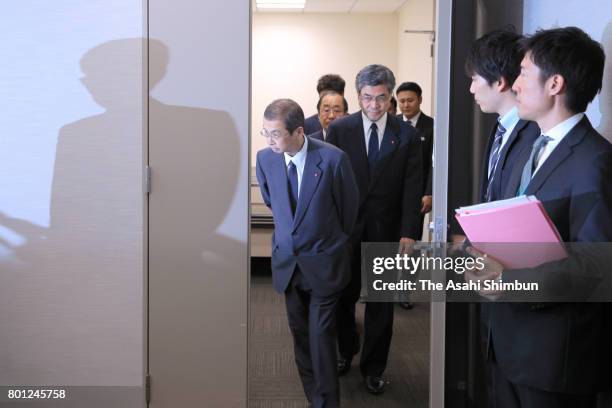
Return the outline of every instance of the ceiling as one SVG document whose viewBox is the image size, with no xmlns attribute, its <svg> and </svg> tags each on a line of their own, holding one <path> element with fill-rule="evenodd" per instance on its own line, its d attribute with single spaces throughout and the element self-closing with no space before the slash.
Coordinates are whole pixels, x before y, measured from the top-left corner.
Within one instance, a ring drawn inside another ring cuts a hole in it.
<svg viewBox="0 0 612 408">
<path fill-rule="evenodd" d="M 340 13 L 344 14 L 361 13 L 393 13 L 399 10 L 408 0 L 306 0 L 305 8 L 296 10 L 288 9 L 266 9 L 258 10 L 256 7 L 256 1 L 252 0 L 252 9 L 254 13 L 276 13 L 280 12 L 287 13 Z"/>
</svg>

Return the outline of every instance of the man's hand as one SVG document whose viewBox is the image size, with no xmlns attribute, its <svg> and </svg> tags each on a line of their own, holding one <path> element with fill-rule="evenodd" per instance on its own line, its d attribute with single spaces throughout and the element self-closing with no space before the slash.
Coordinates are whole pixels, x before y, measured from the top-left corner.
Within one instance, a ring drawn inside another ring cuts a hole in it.
<svg viewBox="0 0 612 408">
<path fill-rule="evenodd" d="M 490 280 L 500 280 L 503 272 L 503 265 L 494 258 L 488 256 L 472 247 L 467 247 L 466 252 L 474 258 L 483 258 L 484 268 L 481 270 L 475 268 L 466 270 L 464 274 L 464 278 L 467 282 L 472 281 L 481 282 L 480 288 L 484 287 L 483 281 Z M 491 300 L 497 300 L 503 293 L 503 291 L 495 290 L 487 290 L 481 289 L 479 292 L 480 295 Z"/>
<path fill-rule="evenodd" d="M 421 214 L 425 214 L 430 212 L 432 208 L 432 195 L 426 195 L 422 197 L 422 203 Z"/>
<path fill-rule="evenodd" d="M 404 254 L 409 255 L 413 252 L 413 247 L 416 242 L 416 241 L 410 238 L 406 237 L 402 237 L 399 242 L 399 246 L 398 253 L 402 255 Z"/>
</svg>

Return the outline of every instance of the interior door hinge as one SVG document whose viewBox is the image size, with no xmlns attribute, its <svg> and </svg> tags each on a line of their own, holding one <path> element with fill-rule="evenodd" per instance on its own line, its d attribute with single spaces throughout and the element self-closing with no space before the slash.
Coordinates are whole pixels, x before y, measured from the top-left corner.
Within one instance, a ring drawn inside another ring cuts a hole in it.
<svg viewBox="0 0 612 408">
<path fill-rule="evenodd" d="M 151 377 L 150 375 L 146 375 L 145 380 L 145 389 L 146 403 L 149 404 L 151 400 Z"/>
<path fill-rule="evenodd" d="M 151 167 L 147 165 L 146 167 L 145 165 L 144 180 L 144 186 L 145 194 L 150 194 L 151 192 Z"/>
</svg>

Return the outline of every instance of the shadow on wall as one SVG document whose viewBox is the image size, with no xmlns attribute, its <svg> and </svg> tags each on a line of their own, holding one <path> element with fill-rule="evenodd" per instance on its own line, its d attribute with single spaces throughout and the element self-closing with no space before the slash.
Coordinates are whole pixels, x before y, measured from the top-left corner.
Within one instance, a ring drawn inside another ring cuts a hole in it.
<svg viewBox="0 0 612 408">
<path fill-rule="evenodd" d="M 601 116 L 600 124 L 597 130 L 601 134 L 609 141 L 612 142 L 612 19 L 607 24 L 601 39 L 601 43 L 603 46 L 606 57 L 606 62 L 604 68 L 602 90 L 599 96 L 599 108 Z"/>
<path fill-rule="evenodd" d="M 80 81 L 105 112 L 63 126 L 59 134 L 51 194 L 50 227 L 46 229 L 0 214 L 0 225 L 22 236 L 27 243 L 11 248 L 7 242 L 0 242 L 11 249 L 13 256 L 0 259 L 3 281 L 0 287 L 0 308 L 7 312 L 0 336 L 0 384 L 50 384 L 142 387 L 144 362 L 144 242 L 146 197 L 143 192 L 143 170 L 146 154 L 146 94 L 144 51 L 148 47 L 144 38 L 116 39 L 97 45 L 82 56 L 80 65 L 84 75 Z M 228 113 L 192 107 L 168 105 L 150 98 L 149 103 L 151 138 L 149 157 L 158 177 L 152 188 L 163 194 L 151 202 L 150 213 L 159 215 L 157 222 L 151 224 L 150 233 L 165 237 L 157 257 L 169 281 L 194 279 L 194 289 L 209 274 L 232 274 L 243 278 L 245 266 L 237 253 L 246 253 L 246 245 L 214 232 L 227 214 L 238 181 L 240 147 L 237 129 Z M 164 77 L 169 56 L 167 48 L 161 41 L 151 40 L 148 45 L 150 52 L 166 58 L 162 64 L 152 65 L 149 74 L 150 90 Z M 185 307 L 219 307 L 224 292 L 218 289 L 218 295 L 201 299 L 202 305 L 184 304 Z M 184 295 L 185 302 L 193 301 L 188 293 Z"/>
</svg>

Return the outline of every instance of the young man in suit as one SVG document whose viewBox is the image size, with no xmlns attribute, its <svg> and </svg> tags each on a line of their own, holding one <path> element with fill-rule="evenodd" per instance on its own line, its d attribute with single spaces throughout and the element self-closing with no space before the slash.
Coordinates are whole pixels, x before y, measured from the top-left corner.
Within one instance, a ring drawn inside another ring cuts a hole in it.
<svg viewBox="0 0 612 408">
<path fill-rule="evenodd" d="M 433 144 L 433 131 L 434 119 L 421 111 L 422 97 L 422 89 L 416 82 L 404 82 L 397 88 L 396 93 L 401 113 L 398 117 L 402 120 L 409 123 L 419 131 L 420 139 L 422 143 L 423 185 L 423 191 L 421 212 L 423 221 L 425 214 L 431 211 L 432 205 L 432 166 Z M 422 233 L 422 227 L 420 232 Z"/>
<path fill-rule="evenodd" d="M 401 113 L 397 117 L 417 129 L 422 146 L 423 191 L 421 201 L 421 215 L 418 234 L 419 241 L 423 234 L 423 226 L 425 215 L 431 211 L 432 207 L 432 177 L 433 133 L 434 119 L 421 111 L 422 97 L 422 89 L 416 82 L 404 82 L 395 90 Z M 415 305 L 409 301 L 403 301 L 398 303 L 400 307 L 410 311 Z"/>
<path fill-rule="evenodd" d="M 320 99 L 326 91 L 332 91 L 344 96 L 345 84 L 345 80 L 340 76 L 336 74 L 327 74 L 320 77 L 317 83 L 317 91 Z M 304 128 L 305 135 L 310 135 L 322 129 L 318 113 L 313 115 L 312 115 L 305 119 Z"/>
<path fill-rule="evenodd" d="M 357 74 L 356 85 L 361 110 L 331 123 L 328 129 L 327 141 L 345 151 L 350 159 L 359 189 L 359 216 L 351 238 L 352 258 L 351 262 L 352 274 L 351 282 L 342 295 L 338 309 L 338 340 L 340 357 L 338 361 L 338 371 L 341 376 L 348 372 L 353 356 L 358 353 L 360 346 L 355 321 L 355 304 L 359 297 L 361 282 L 361 242 L 399 242 L 401 251 L 405 253 L 418 238 L 422 189 L 421 145 L 414 129 L 386 112 L 395 84 L 394 74 L 387 68 L 381 65 L 368 65 Z M 383 393 L 386 382 L 381 378 L 387 362 L 393 327 L 393 302 L 382 303 L 368 302 L 365 309 L 364 337 L 360 366 L 367 390 L 375 394 Z"/>
<path fill-rule="evenodd" d="M 498 115 L 496 123 L 489 133 L 481 170 L 479 202 L 493 201 L 500 198 L 516 159 L 516 155 L 526 146 L 530 146 L 540 133 L 537 123 L 519 119 L 516 96 L 512 89 L 512 85 L 520 73 L 520 64 L 524 54 L 519 43 L 523 37 L 515 32 L 507 30 L 497 30 L 484 35 L 474 43 L 465 64 L 466 72 L 471 78 L 470 92 L 483 113 L 493 113 Z"/>
<path fill-rule="evenodd" d="M 285 295 L 288 320 L 294 341 L 295 359 L 307 399 L 313 407 L 339 407 L 339 386 L 336 369 L 336 307 L 341 292 L 349 282 L 347 240 L 352 232 L 357 213 L 358 191 L 348 158 L 342 151 L 328 144 L 305 137 L 303 129 L 304 115 L 298 104 L 288 99 L 274 100 L 265 110 L 261 134 L 266 138 L 269 147 L 257 153 L 256 172 L 264 202 L 272 210 L 275 228 L 272 240 L 272 275 L 274 288 Z"/>
<path fill-rule="evenodd" d="M 322 128 L 318 131 L 307 136 L 324 141 L 326 140 L 328 126 L 335 119 L 345 116 L 348 111 L 348 104 L 344 96 L 334 91 L 324 91 L 317 104 L 318 118 Z"/>
<path fill-rule="evenodd" d="M 535 195 L 541 202 L 564 242 L 612 242 L 612 146 L 591 125 L 583 111 L 601 89 L 605 57 L 602 46 L 577 27 L 568 27 L 539 31 L 524 41 L 525 55 L 522 60 L 520 73 L 512 88 L 516 92 L 519 117 L 537 122 L 542 134 L 520 154 L 509 178 L 503 198 L 524 194 Z M 559 407 L 592 408 L 596 407 L 596 393 L 609 377 L 606 359 L 610 354 L 609 321 L 609 305 L 598 303 L 500 303 L 491 305 L 490 328 L 490 365 L 494 386 L 493 399 L 497 407 L 524 408 L 555 408 Z M 577 276 L 593 261 L 583 254 L 579 257 L 572 255 L 560 262 L 544 264 L 530 271 L 531 276 L 557 278 L 566 270 Z M 523 270 L 506 270 L 490 257 L 481 276 L 485 279 L 515 280 L 526 276 Z M 580 289 L 574 286 L 566 289 L 573 292 Z"/>
</svg>

